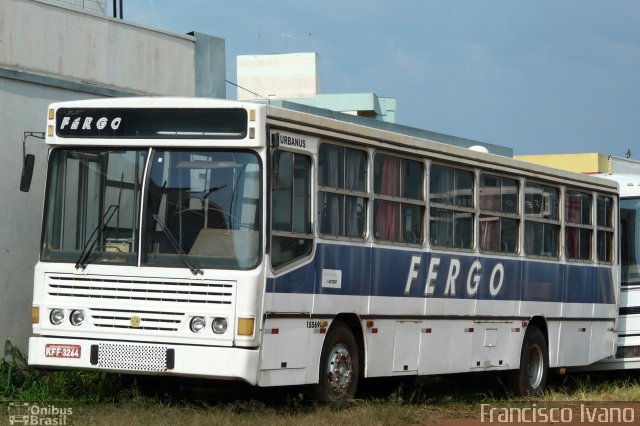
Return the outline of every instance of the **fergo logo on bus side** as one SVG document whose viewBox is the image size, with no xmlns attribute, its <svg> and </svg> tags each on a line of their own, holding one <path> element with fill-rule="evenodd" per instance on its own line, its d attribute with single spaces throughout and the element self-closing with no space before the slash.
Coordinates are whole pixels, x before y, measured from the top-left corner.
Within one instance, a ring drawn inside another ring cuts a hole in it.
<svg viewBox="0 0 640 426">
<path fill-rule="evenodd" d="M 438 294 L 442 294 L 446 297 L 462 297 L 461 293 L 455 291 L 466 291 L 467 297 L 472 297 L 477 294 L 482 283 L 481 274 L 482 265 L 480 261 L 476 259 L 471 264 L 466 271 L 461 271 L 461 261 L 455 257 L 449 258 L 449 265 L 441 265 L 442 258 L 433 256 L 430 259 L 424 284 L 424 296 L 433 296 L 436 292 L 436 286 L 439 282 L 445 289 L 438 289 Z M 502 288 L 505 276 L 505 269 L 503 264 L 498 262 L 492 268 L 488 284 L 491 297 L 496 297 Z M 416 255 L 411 258 L 404 294 L 409 295 L 412 287 L 419 274 L 422 257 Z M 443 273 L 447 273 L 445 281 L 437 279 Z"/>
</svg>

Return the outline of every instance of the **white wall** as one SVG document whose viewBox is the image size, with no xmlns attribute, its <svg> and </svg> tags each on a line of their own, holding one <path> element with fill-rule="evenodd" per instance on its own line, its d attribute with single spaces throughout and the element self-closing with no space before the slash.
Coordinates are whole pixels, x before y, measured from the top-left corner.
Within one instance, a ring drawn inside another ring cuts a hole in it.
<svg viewBox="0 0 640 426">
<path fill-rule="evenodd" d="M 129 90 L 143 94 L 194 95 L 195 85 L 194 73 L 195 59 L 194 37 L 167 33 L 133 25 L 108 17 L 89 14 L 76 10 L 41 1 L 27 0 L 0 0 L 0 65 L 47 75 L 61 76 L 86 82 Z"/>
<path fill-rule="evenodd" d="M 0 337 L 2 345 L 7 338 L 22 349 L 26 349 L 27 339 L 31 332 L 32 281 L 33 269 L 38 257 L 47 150 L 43 140 L 31 138 L 27 140 L 26 151 L 36 155 L 36 165 L 31 190 L 27 193 L 20 192 L 19 187 L 22 159 L 22 131 L 45 131 L 47 105 L 54 101 L 88 98 L 97 96 L 85 93 L 75 92 L 8 79 L 0 78 L 0 104 L 2 108 L 0 115 L 0 143 L 2 150 L 0 157 L 0 226 Z"/>
<path fill-rule="evenodd" d="M 320 92 L 319 60 L 316 53 L 291 53 L 289 54 L 257 55 L 241 55 L 237 57 L 237 82 L 239 86 L 237 93 L 238 100 L 252 100 L 261 97 L 268 97 L 272 95 L 277 98 L 298 98 L 313 97 Z"/>
</svg>

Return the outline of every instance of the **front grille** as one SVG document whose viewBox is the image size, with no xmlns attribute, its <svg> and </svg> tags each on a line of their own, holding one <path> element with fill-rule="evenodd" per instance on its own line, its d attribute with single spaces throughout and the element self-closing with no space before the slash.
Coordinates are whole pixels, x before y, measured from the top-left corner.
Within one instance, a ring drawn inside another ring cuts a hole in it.
<svg viewBox="0 0 640 426">
<path fill-rule="evenodd" d="M 155 305 L 159 302 L 166 302 L 213 305 L 229 305 L 233 303 L 235 296 L 235 281 L 202 280 L 194 281 L 143 279 L 114 277 L 61 275 L 47 274 L 46 279 L 47 294 L 52 297 L 69 297 L 81 299 L 96 299 L 116 301 L 138 301 L 143 303 L 148 302 Z"/>
<path fill-rule="evenodd" d="M 95 327 L 118 329 L 128 329 L 162 331 L 178 331 L 180 323 L 184 317 L 185 313 L 166 312 L 135 310 L 90 308 L 89 313 L 92 323 Z M 139 318 L 139 324 L 134 326 L 131 321 L 134 316 Z"/>
<path fill-rule="evenodd" d="M 169 365 L 169 348 L 165 346 L 149 346 L 101 343 L 97 345 L 97 366 L 101 368 L 121 370 L 126 370 L 156 372 L 166 371 L 170 366 Z"/>
</svg>

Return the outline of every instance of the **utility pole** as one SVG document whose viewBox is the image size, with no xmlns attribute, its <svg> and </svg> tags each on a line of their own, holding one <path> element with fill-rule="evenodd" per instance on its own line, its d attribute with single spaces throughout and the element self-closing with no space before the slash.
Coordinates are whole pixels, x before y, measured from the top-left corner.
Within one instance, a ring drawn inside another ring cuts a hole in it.
<svg viewBox="0 0 640 426">
<path fill-rule="evenodd" d="M 123 0 L 113 0 L 113 17 L 116 18 L 123 19 Z M 118 2 L 119 4 L 119 8 L 118 7 Z M 119 12 L 118 14 L 118 8 Z"/>
</svg>

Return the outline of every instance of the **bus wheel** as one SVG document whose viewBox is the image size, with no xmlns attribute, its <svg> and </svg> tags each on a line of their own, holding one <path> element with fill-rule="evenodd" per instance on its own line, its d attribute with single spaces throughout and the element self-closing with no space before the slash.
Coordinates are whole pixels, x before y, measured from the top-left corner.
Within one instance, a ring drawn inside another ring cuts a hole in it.
<svg viewBox="0 0 640 426">
<path fill-rule="evenodd" d="M 518 395 L 526 397 L 531 396 L 539 396 L 544 390 L 547 380 L 549 364 L 548 347 L 544 336 L 540 329 L 534 326 L 530 326 L 525 333 L 520 360 L 520 369 L 509 372 L 509 380 L 511 389 Z"/>
<path fill-rule="evenodd" d="M 323 346 L 320 360 L 319 377 L 319 382 L 316 386 L 315 398 L 320 402 L 335 404 L 345 403 L 355 395 L 359 377 L 359 356 L 355 339 L 349 327 L 342 322 L 336 322 L 326 336 Z"/>
</svg>

